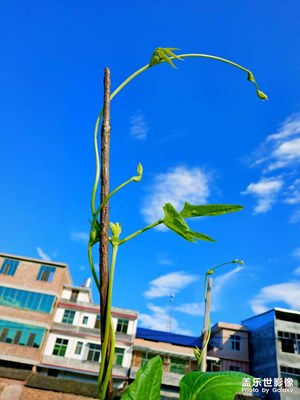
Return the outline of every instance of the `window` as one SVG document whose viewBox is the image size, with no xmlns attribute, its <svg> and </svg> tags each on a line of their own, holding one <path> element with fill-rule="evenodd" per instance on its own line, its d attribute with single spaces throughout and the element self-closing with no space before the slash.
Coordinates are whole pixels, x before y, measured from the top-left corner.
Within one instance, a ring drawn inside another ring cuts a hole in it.
<svg viewBox="0 0 300 400">
<path fill-rule="evenodd" d="M 70 296 L 70 301 L 76 303 L 78 298 L 79 292 L 79 290 L 72 290 L 71 297 Z"/>
<path fill-rule="evenodd" d="M 35 347 L 34 344 L 35 344 L 34 341 L 35 343 L 36 334 L 34 333 L 30 333 L 27 340 L 26 345 L 26 346 L 31 347 Z"/>
<path fill-rule="evenodd" d="M 234 371 L 241 372 L 241 367 L 240 366 L 236 366 L 230 365 L 229 368 L 230 371 Z"/>
<path fill-rule="evenodd" d="M 98 362 L 100 358 L 100 354 L 101 346 L 97 344 L 90 343 L 89 345 L 89 349 L 87 359 L 89 361 Z"/>
<path fill-rule="evenodd" d="M 3 263 L 0 270 L 0 274 L 8 275 L 12 276 L 15 274 L 19 261 L 10 259 L 5 259 L 3 262 Z"/>
<path fill-rule="evenodd" d="M 5 342 L 9 332 L 9 329 L 5 328 L 2 328 L 0 336 L 0 342 Z"/>
<path fill-rule="evenodd" d="M 170 372 L 175 373 L 181 374 L 185 374 L 186 370 L 186 364 L 185 360 L 173 358 L 171 358 L 170 363 Z"/>
<path fill-rule="evenodd" d="M 97 329 L 99 329 L 100 328 L 100 324 L 101 320 L 100 315 L 97 315 L 94 328 Z"/>
<path fill-rule="evenodd" d="M 41 267 L 37 276 L 37 280 L 43 281 L 52 282 L 53 278 L 56 268 L 47 266 L 41 266 Z"/>
<path fill-rule="evenodd" d="M 83 346 L 83 342 L 77 342 L 75 352 L 76 355 L 80 355 L 82 351 Z"/>
<path fill-rule="evenodd" d="M 62 323 L 71 324 L 72 324 L 74 319 L 75 313 L 75 311 L 71 310 L 65 310 L 64 313 L 62 320 Z"/>
<path fill-rule="evenodd" d="M 22 331 L 21 330 L 17 330 L 15 333 L 15 335 L 14 335 L 12 343 L 15 344 L 19 344 L 22 334 Z"/>
<path fill-rule="evenodd" d="M 88 323 L 88 316 L 83 316 L 82 324 L 87 325 Z"/>
<path fill-rule="evenodd" d="M 281 348 L 282 352 L 293 353 L 300 354 L 300 335 L 295 333 L 286 332 L 280 331 L 278 331 L 278 338 L 281 343 Z"/>
<path fill-rule="evenodd" d="M 67 349 L 68 344 L 68 340 L 67 339 L 57 338 L 54 347 L 52 355 L 60 356 L 64 357 Z"/>
<path fill-rule="evenodd" d="M 230 335 L 230 349 L 233 350 L 240 351 L 241 346 L 240 343 L 241 339 L 239 335 Z"/>
<path fill-rule="evenodd" d="M 7 287 L 0 286 L 0 305 L 21 308 L 27 310 L 49 313 L 51 312 L 55 297 L 56 296 L 34 292 L 27 291 L 23 290 L 14 289 Z"/>
<path fill-rule="evenodd" d="M 281 373 L 281 377 L 284 379 L 288 378 L 292 378 L 293 380 L 293 386 L 297 388 L 300 388 L 300 369 L 298 368 L 288 367 L 282 366 L 280 367 Z"/>
<path fill-rule="evenodd" d="M 30 347 L 39 348 L 43 340 L 45 332 L 44 328 L 37 327 L 29 325 L 23 324 L 2 320 L 0 320 L 0 342 L 4 342 L 10 344 Z"/>
<path fill-rule="evenodd" d="M 116 365 L 122 366 L 123 359 L 124 355 L 124 349 L 116 348 L 115 347 L 114 363 Z"/>
<path fill-rule="evenodd" d="M 116 330 L 116 332 L 120 333 L 127 334 L 129 321 L 125 319 L 118 319 Z"/>
<path fill-rule="evenodd" d="M 294 353 L 294 341 L 292 339 L 288 339 L 284 338 L 285 339 L 281 339 L 281 348 L 283 352 L 292 353 Z"/>
</svg>

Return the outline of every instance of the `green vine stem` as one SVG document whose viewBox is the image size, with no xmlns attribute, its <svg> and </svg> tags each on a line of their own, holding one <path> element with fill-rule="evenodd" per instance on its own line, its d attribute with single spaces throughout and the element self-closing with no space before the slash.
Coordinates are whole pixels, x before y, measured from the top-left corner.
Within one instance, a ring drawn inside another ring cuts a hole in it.
<svg viewBox="0 0 300 400">
<path fill-rule="evenodd" d="M 147 226 L 135 232 L 121 240 L 113 237 L 110 241 L 112 245 L 112 253 L 111 264 L 109 274 L 109 281 L 107 305 L 107 317 L 105 323 L 104 341 L 101 351 L 101 360 L 98 381 L 100 400 L 105 400 L 106 392 L 112 369 L 114 355 L 115 337 L 111 316 L 112 295 L 114 274 L 118 247 L 146 231 L 162 223 L 162 218 L 154 223 Z M 141 173 L 136 177 L 131 178 L 119 186 L 106 197 L 97 209 L 95 205 L 96 198 L 100 177 L 100 164 L 98 144 L 99 125 L 103 114 L 103 107 L 96 120 L 94 131 L 94 147 L 96 163 L 96 172 L 92 191 L 91 202 L 92 219 L 88 249 L 88 256 L 92 274 L 98 290 L 100 291 L 100 280 L 97 276 L 93 262 L 92 249 L 93 245 L 99 241 L 99 225 L 98 216 L 102 208 L 113 195 L 126 185 L 133 181 L 139 181 L 141 178 Z M 200 57 L 224 62 L 242 70 L 247 73 L 247 79 L 255 85 L 257 94 L 261 99 L 266 100 L 267 96 L 259 90 L 257 83 L 251 71 L 240 65 L 227 59 L 216 56 L 205 54 L 185 54 L 177 55 L 171 52 L 171 50 L 178 50 L 174 48 L 157 48 L 154 52 L 149 63 L 139 69 L 122 82 L 110 95 L 110 101 L 129 83 L 135 78 L 148 69 L 161 63 L 166 62 L 175 67 L 172 60 L 176 59 L 181 60 L 191 57 Z M 107 370 L 104 371 L 105 362 L 108 346 L 109 337 L 111 338 L 112 348 L 109 359 Z M 208 275 L 213 273 L 214 269 L 207 272 Z M 204 344 L 207 346 L 208 341 Z"/>
<path fill-rule="evenodd" d="M 229 64 L 247 73 L 247 79 L 252 82 L 253 82 L 256 88 L 257 94 L 261 99 L 266 100 L 267 96 L 263 92 L 259 90 L 257 83 L 252 72 L 248 69 L 230 60 L 221 57 L 205 54 L 198 53 L 192 54 L 194 53 L 189 54 L 183 54 L 166 57 L 169 60 L 178 59 L 183 60 L 184 58 L 197 57 L 211 59 Z M 99 129 L 99 125 L 103 112 L 103 108 L 102 108 L 97 118 L 94 131 L 94 147 L 96 162 L 96 172 L 91 201 L 91 206 L 92 214 L 96 213 L 95 212 L 95 199 L 100 177 L 100 167 L 98 145 L 97 140 Z M 111 94 L 110 99 L 111 100 L 129 83 L 135 78 L 148 69 L 156 65 L 168 61 L 161 57 L 155 64 L 151 64 L 151 62 L 137 70 L 121 83 Z"/>
<path fill-rule="evenodd" d="M 115 341 L 114 329 L 112 325 L 111 314 L 112 296 L 114 276 L 117 255 L 119 244 L 113 244 L 110 270 L 109 281 L 108 293 L 107 304 L 107 317 L 105 323 L 104 341 L 102 346 L 101 353 L 101 359 L 98 380 L 100 396 L 101 400 L 105 398 L 108 382 L 111 374 L 114 355 Z M 108 345 L 108 339 L 110 335 L 111 341 L 111 350 L 109 362 L 108 367 L 106 371 L 104 371 L 105 362 Z M 103 378 L 105 372 L 105 376 L 103 380 Z"/>
</svg>

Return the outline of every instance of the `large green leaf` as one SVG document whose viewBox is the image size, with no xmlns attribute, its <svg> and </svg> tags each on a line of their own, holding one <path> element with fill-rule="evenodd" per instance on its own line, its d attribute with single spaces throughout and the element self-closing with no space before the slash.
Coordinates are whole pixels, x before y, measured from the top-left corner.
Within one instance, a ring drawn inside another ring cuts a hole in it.
<svg viewBox="0 0 300 400">
<path fill-rule="evenodd" d="M 233 400 L 236 393 L 242 393 L 244 379 L 246 379 L 250 382 L 252 382 L 252 377 L 246 374 L 239 372 L 223 371 L 225 372 L 201 372 L 195 371 L 184 376 L 180 382 L 180 400 Z"/>
<path fill-rule="evenodd" d="M 209 241 L 215 241 L 212 238 L 204 234 L 196 232 L 191 230 L 183 218 L 174 207 L 170 203 L 166 203 L 163 208 L 165 215 L 163 222 L 168 228 L 185 239 L 191 242 L 195 242 L 195 239 Z"/>
<path fill-rule="evenodd" d="M 134 382 L 130 384 L 128 388 L 120 400 L 160 400 L 160 389 L 162 377 L 162 361 L 160 356 L 155 356 L 137 372 L 136 378 Z"/>
<path fill-rule="evenodd" d="M 241 209 L 245 208 L 239 205 L 235 205 L 229 204 L 230 205 L 218 204 L 196 205 L 192 205 L 187 202 L 186 202 L 180 214 L 183 218 L 187 218 L 205 216 L 215 216 L 238 211 L 243 210 Z"/>
</svg>

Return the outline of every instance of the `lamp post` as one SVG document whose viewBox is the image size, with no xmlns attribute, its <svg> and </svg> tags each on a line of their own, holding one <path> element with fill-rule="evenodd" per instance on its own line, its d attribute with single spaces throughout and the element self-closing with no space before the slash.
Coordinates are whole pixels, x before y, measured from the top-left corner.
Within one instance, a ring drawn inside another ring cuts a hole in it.
<svg viewBox="0 0 300 400">
<path fill-rule="evenodd" d="M 204 316 L 204 324 L 202 334 L 202 349 L 200 369 L 202 372 L 206 372 L 207 354 L 207 348 L 210 337 L 210 305 L 211 301 L 212 283 L 212 276 L 216 269 L 228 264 L 239 264 L 243 266 L 244 262 L 237 259 L 222 263 L 210 269 L 206 272 L 204 286 L 205 313 Z"/>
</svg>

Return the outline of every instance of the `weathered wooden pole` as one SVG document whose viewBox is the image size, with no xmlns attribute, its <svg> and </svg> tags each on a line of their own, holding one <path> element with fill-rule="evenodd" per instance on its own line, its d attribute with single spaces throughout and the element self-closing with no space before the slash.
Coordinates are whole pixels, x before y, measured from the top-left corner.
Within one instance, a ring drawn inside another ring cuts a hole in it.
<svg viewBox="0 0 300 400">
<path fill-rule="evenodd" d="M 103 345 L 105 328 L 105 322 L 107 317 L 107 302 L 109 278 L 109 202 L 106 202 L 100 213 L 100 233 L 99 256 L 100 286 L 100 301 L 101 323 L 101 345 Z M 111 129 L 110 122 L 110 89 L 111 85 L 110 74 L 110 70 L 105 67 L 104 74 L 104 96 L 103 119 L 101 130 L 101 179 L 100 202 L 102 203 L 109 193 L 109 175 L 110 165 L 109 161 L 110 151 L 110 133 Z M 112 400 L 113 385 L 111 376 L 109 383 L 105 400 Z M 111 349 L 111 342 L 109 337 L 105 369 L 106 370 Z"/>
</svg>

